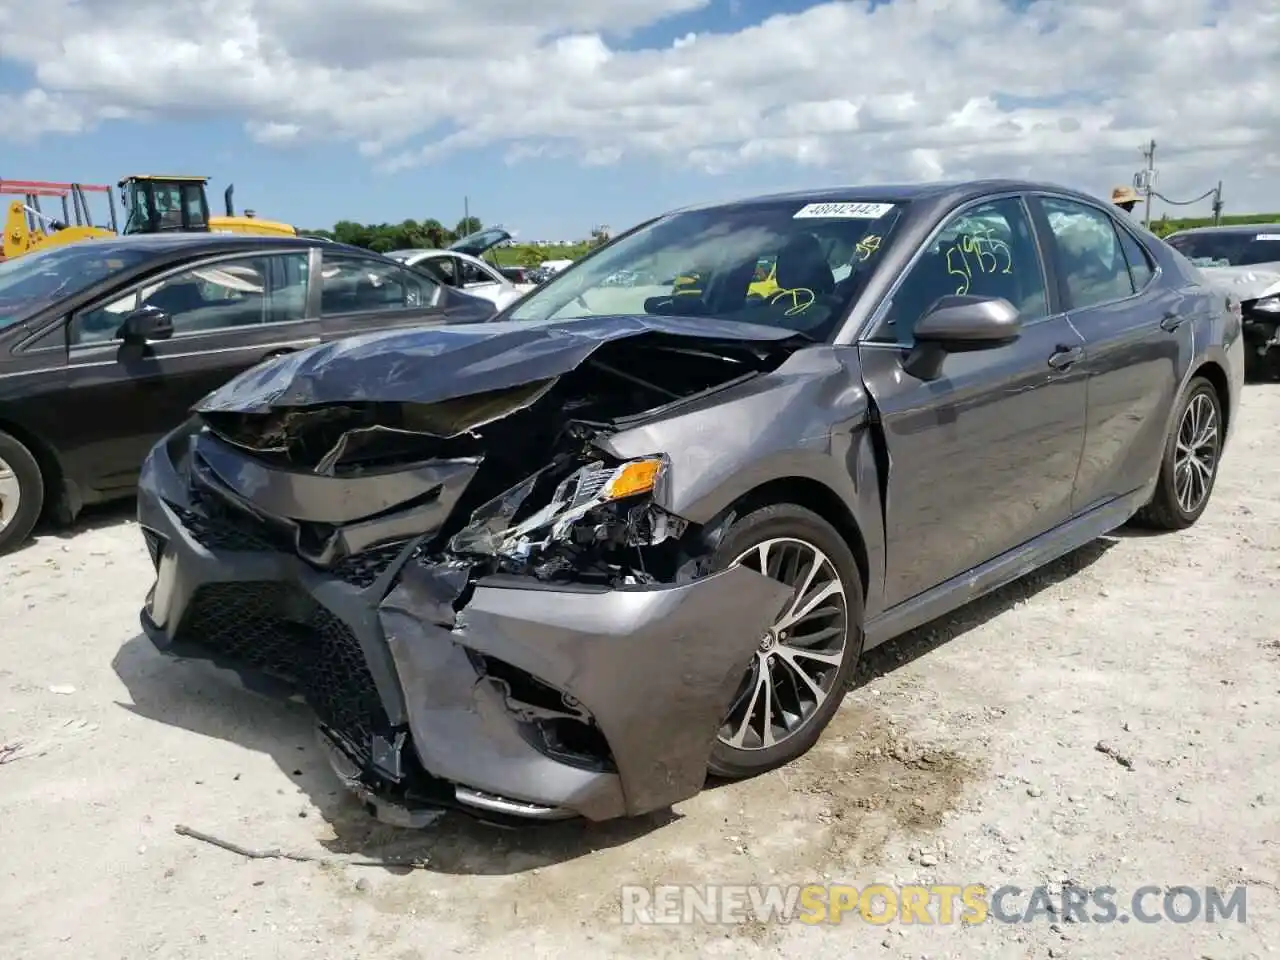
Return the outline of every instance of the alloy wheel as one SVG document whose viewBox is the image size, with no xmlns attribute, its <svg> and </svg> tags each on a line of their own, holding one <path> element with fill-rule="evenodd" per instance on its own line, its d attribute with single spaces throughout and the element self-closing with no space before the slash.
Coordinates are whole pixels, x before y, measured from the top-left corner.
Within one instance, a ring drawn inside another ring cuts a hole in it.
<svg viewBox="0 0 1280 960">
<path fill-rule="evenodd" d="M 0 531 L 4 530 L 13 520 L 17 514 L 21 500 L 21 490 L 17 476 L 12 467 L 4 459 L 0 458 Z"/>
<path fill-rule="evenodd" d="M 1184 412 L 1179 424 L 1174 457 L 1175 494 L 1180 508 L 1185 514 L 1191 514 L 1201 507 L 1209 492 L 1218 462 L 1220 443 L 1219 415 L 1211 399 L 1206 393 L 1200 392 L 1193 397 Z"/>
<path fill-rule="evenodd" d="M 734 561 L 794 589 L 787 609 L 763 636 L 718 735 L 719 742 L 738 750 L 771 749 L 801 731 L 833 691 L 848 644 L 848 605 L 844 587 L 837 568 L 828 556 L 813 544 L 794 538 L 772 538 L 748 549 Z"/>
</svg>

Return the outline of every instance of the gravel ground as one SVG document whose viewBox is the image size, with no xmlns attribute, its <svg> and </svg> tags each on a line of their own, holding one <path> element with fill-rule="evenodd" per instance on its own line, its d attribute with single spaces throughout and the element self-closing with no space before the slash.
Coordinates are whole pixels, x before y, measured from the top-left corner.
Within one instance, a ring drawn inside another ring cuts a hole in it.
<svg viewBox="0 0 1280 960">
<path fill-rule="evenodd" d="M 863 681 L 812 754 L 776 774 L 707 791 L 666 816 L 599 826 L 568 824 L 501 832 L 451 815 L 427 832 L 409 833 L 374 824 L 341 793 L 315 747 L 306 708 L 261 700 L 204 665 L 166 662 L 137 634 L 137 610 L 152 575 L 128 510 L 93 516 L 66 536 L 48 534 L 0 564 L 0 915 L 6 956 L 21 958 L 323 958 L 397 960 L 463 952 L 486 956 L 731 956 L 896 957 L 1247 958 L 1280 950 L 1280 504 L 1273 492 L 1280 473 L 1280 386 L 1250 387 L 1211 508 L 1193 531 L 1154 537 L 1122 532 L 872 654 Z M 1030 924 L 934 925 L 622 925 L 619 886 L 628 883 L 1010 883 L 1024 888 L 1064 882 L 1118 887 L 1120 904 L 1140 885 L 1248 886 L 1247 922 L 1097 924 L 1042 918 Z M 319 858 L 318 862 L 248 858 L 175 833 L 178 823 L 257 850 L 275 848 Z M 419 869 L 356 866 L 352 859 L 391 856 L 421 861 Z"/>
</svg>

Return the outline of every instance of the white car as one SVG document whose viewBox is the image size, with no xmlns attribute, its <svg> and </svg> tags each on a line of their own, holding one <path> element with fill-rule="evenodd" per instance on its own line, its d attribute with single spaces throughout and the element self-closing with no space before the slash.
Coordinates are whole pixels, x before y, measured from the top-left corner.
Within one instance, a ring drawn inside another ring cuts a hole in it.
<svg viewBox="0 0 1280 960">
<path fill-rule="evenodd" d="M 1243 337 L 1246 347 L 1246 373 L 1252 378 L 1280 381 L 1280 223 L 1191 228 L 1173 233 L 1165 239 L 1168 244 L 1192 262 L 1203 274 L 1204 279 L 1238 300 L 1241 304 Z"/>
<path fill-rule="evenodd" d="M 503 275 L 496 267 L 481 258 L 491 248 L 512 239 L 512 234 L 499 226 L 479 231 L 462 238 L 446 249 L 410 249 L 391 251 L 386 255 L 428 273 L 440 282 L 494 303 L 497 309 L 501 310 L 534 288 L 534 284 L 516 284 Z"/>
</svg>

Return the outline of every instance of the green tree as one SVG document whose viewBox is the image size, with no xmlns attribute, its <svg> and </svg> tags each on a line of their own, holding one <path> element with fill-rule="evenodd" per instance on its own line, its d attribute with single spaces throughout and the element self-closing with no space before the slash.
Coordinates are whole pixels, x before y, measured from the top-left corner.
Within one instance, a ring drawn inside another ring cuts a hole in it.
<svg viewBox="0 0 1280 960">
<path fill-rule="evenodd" d="M 437 249 L 447 247 L 454 239 L 450 232 L 438 219 L 430 218 L 422 222 L 421 227 L 427 239 L 426 246 Z"/>
<path fill-rule="evenodd" d="M 455 233 L 458 238 L 477 232 L 483 229 L 483 224 L 479 219 L 473 216 L 469 216 L 459 220 L 455 229 Z"/>
</svg>

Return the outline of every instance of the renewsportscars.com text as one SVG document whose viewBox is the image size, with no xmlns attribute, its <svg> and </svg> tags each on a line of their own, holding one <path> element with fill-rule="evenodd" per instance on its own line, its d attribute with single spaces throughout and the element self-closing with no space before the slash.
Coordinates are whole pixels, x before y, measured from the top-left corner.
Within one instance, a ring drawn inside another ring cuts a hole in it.
<svg viewBox="0 0 1280 960">
<path fill-rule="evenodd" d="M 1111 886 L 1064 885 L 1060 887 L 969 884 L 898 885 L 874 884 L 859 888 L 851 885 L 815 884 L 811 885 L 692 885 L 624 886 L 621 891 L 622 919 L 626 924 L 779 923 L 830 924 L 861 921 L 872 924 L 969 925 L 993 922 L 1016 924 L 1065 920 L 1080 923 L 1189 923 L 1246 922 L 1247 888 L 1145 885 L 1125 894 Z"/>
</svg>

